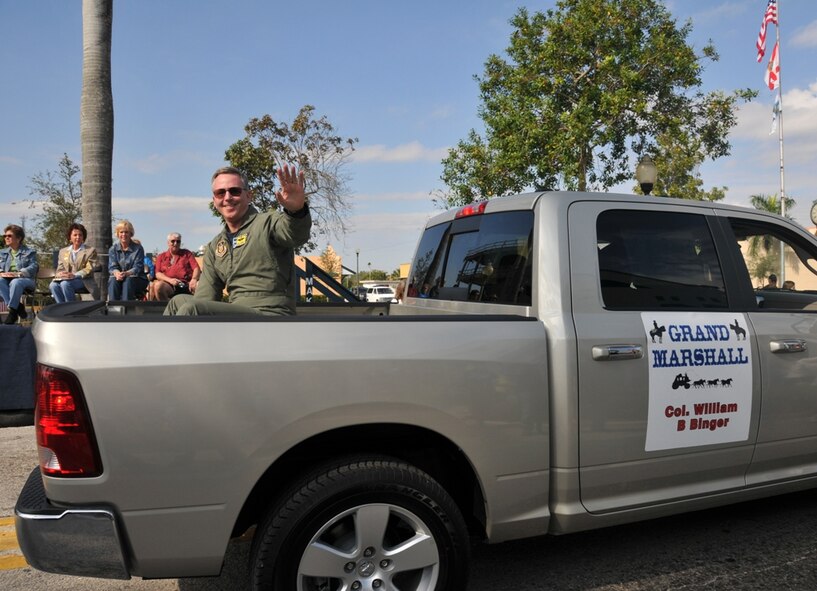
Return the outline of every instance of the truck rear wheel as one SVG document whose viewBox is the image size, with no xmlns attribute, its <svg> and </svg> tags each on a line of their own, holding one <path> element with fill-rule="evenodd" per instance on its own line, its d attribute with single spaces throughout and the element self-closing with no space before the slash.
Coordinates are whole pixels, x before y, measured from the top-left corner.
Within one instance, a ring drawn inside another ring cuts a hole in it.
<svg viewBox="0 0 817 591">
<path fill-rule="evenodd" d="M 307 477 L 290 493 L 272 508 L 256 531 L 251 552 L 251 582 L 254 589 L 312 591 L 357 590 L 452 591 L 466 588 L 468 566 L 469 540 L 464 520 L 452 499 L 441 486 L 422 471 L 404 462 L 381 458 L 355 458 L 329 465 Z"/>
</svg>

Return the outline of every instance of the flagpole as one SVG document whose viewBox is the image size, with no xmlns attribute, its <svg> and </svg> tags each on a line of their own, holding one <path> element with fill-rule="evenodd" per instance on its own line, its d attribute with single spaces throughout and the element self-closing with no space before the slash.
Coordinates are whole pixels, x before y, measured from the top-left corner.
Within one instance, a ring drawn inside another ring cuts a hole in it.
<svg viewBox="0 0 817 591">
<path fill-rule="evenodd" d="M 775 29 L 776 33 L 776 45 L 779 68 L 778 72 L 777 99 L 779 101 L 778 126 L 779 160 L 781 215 L 785 217 L 786 213 L 785 177 L 784 170 L 783 113 L 782 90 L 782 64 L 780 46 L 780 8 L 781 0 L 777 1 L 777 21 Z M 785 280 L 785 254 L 782 241 L 780 242 L 780 286 Z"/>
<path fill-rule="evenodd" d="M 778 94 L 777 98 L 780 106 L 778 131 L 779 151 L 780 184 L 781 202 L 781 215 L 785 215 L 785 188 L 784 165 L 783 130 L 783 125 L 782 78 L 782 64 L 778 76 L 778 86 L 777 90 Z M 776 27 L 776 40 L 778 51 L 778 62 L 782 61 L 780 49 L 780 24 L 779 26 L 780 16 L 779 9 L 780 1 L 778 0 L 778 24 Z"/>
</svg>

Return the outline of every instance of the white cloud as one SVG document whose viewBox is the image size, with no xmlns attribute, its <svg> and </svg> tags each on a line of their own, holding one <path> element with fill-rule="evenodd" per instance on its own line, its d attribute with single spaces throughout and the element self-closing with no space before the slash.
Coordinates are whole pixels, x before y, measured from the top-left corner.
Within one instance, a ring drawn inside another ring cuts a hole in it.
<svg viewBox="0 0 817 591">
<path fill-rule="evenodd" d="M 817 112 L 817 82 L 810 85 L 807 89 L 795 89 L 784 95 L 784 108 L 789 109 L 803 111 L 808 111 L 813 113 Z"/>
<path fill-rule="evenodd" d="M 420 232 L 424 227 L 429 218 L 438 212 L 431 213 L 425 212 L 412 213 L 396 212 L 394 213 L 382 213 L 364 214 L 353 216 L 349 219 L 350 225 L 353 229 L 349 234 L 353 234 L 359 229 L 363 229 L 367 232 L 373 232 L 384 231 L 389 233 L 410 230 L 414 232 L 413 238 L 418 237 Z"/>
<path fill-rule="evenodd" d="M 789 140 L 799 139 L 804 140 L 811 140 L 817 132 L 817 81 L 805 89 L 795 89 L 784 93 L 782 98 L 784 135 Z M 766 103 L 753 102 L 741 106 L 738 115 L 738 123 L 732 133 L 732 137 L 743 139 L 762 139 L 767 138 L 771 129 L 772 115 L 772 102 Z"/>
<path fill-rule="evenodd" d="M 804 47 L 813 47 L 817 46 L 817 20 L 810 23 L 796 32 L 792 40 L 793 45 Z"/>
<path fill-rule="evenodd" d="M 33 207 L 30 206 L 30 201 L 22 200 L 11 202 L 4 202 L 0 203 L 0 221 L 4 221 L 6 219 L 18 219 L 15 223 L 19 223 L 19 218 L 23 216 L 30 219 L 41 213 L 41 204 L 37 204 Z"/>
<path fill-rule="evenodd" d="M 358 147 L 352 154 L 352 162 L 396 162 L 439 161 L 447 155 L 449 148 L 428 148 L 416 141 L 389 148 L 381 144 Z"/>
<path fill-rule="evenodd" d="M 159 197 L 141 198 L 126 198 L 114 197 L 112 200 L 112 209 L 118 214 L 128 214 L 150 212 L 197 211 L 207 211 L 207 209 L 210 199 L 206 197 L 160 196 Z"/>
<path fill-rule="evenodd" d="M 432 195 L 426 191 L 416 191 L 414 192 L 394 192 L 365 194 L 355 194 L 354 198 L 356 202 L 375 202 L 379 203 L 386 202 L 405 202 L 409 201 L 413 202 L 417 201 L 426 202 L 431 206 Z"/>
<path fill-rule="evenodd" d="M 410 261 L 422 231 L 428 220 L 437 212 L 413 213 L 377 213 L 352 216 L 349 220 L 350 231 L 339 241 L 333 241 L 333 247 L 343 259 L 343 264 L 348 268 L 355 268 L 357 260 L 356 249 L 360 251 L 359 257 L 360 269 L 364 270 L 372 262 L 372 268 L 390 271 L 402 264 Z"/>
<path fill-rule="evenodd" d="M 8 156 L 4 156 L 0 155 L 0 163 L 6 164 L 10 164 L 16 166 L 23 164 L 23 161 L 17 158 L 12 157 Z"/>
<path fill-rule="evenodd" d="M 209 224 L 204 224 L 194 225 L 188 228 L 189 232 L 197 235 L 201 234 L 213 237 L 220 233 L 222 229 L 222 224 L 213 216 L 213 222 Z"/>
</svg>

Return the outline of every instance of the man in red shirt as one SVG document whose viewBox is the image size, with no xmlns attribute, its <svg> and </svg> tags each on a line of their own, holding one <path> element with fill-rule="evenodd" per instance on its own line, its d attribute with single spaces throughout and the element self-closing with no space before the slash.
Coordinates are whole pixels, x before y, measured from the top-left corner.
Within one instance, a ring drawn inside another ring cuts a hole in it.
<svg viewBox="0 0 817 591">
<path fill-rule="evenodd" d="M 194 293 L 201 274 L 201 270 L 193 253 L 186 249 L 181 248 L 181 237 L 179 233 L 173 232 L 168 235 L 168 250 L 158 254 L 155 265 L 155 279 L 149 286 L 149 301 L 167 301 L 175 295 L 182 293 Z"/>
</svg>

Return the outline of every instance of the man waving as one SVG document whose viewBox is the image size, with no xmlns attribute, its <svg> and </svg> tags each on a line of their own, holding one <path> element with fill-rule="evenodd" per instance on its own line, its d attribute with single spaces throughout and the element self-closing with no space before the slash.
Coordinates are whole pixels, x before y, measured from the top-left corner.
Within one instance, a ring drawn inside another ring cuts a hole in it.
<svg viewBox="0 0 817 591">
<path fill-rule="evenodd" d="M 215 171 L 211 181 L 214 207 L 222 216 L 225 227 L 208 245 L 204 253 L 203 270 L 194 295 L 176 295 L 164 310 L 166 315 L 260 314 L 269 315 L 286 315 L 295 313 L 294 286 L 294 249 L 306 243 L 310 236 L 311 218 L 306 200 L 304 172 L 284 164 L 277 172 L 280 188 L 275 195 L 284 210 L 259 213 L 252 204 L 247 179 L 241 171 L 233 167 L 224 167 Z M 225 290 L 229 301 L 222 301 Z"/>
</svg>

